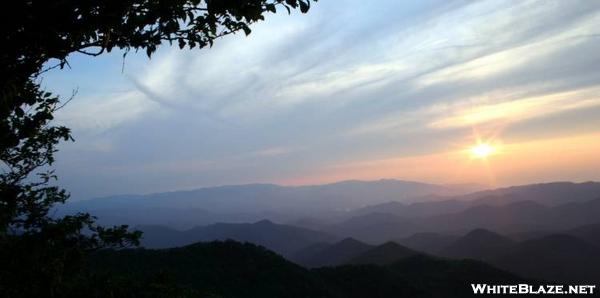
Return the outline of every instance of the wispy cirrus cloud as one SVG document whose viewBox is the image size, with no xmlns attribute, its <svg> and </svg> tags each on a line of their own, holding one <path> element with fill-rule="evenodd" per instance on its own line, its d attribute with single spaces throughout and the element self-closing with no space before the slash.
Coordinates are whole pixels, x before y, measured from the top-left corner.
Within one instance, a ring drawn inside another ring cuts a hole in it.
<svg viewBox="0 0 600 298">
<path fill-rule="evenodd" d="M 56 113 L 60 123 L 75 129 L 79 132 L 84 132 L 99 133 L 125 124 L 131 121 L 135 121 L 147 113 L 153 111 L 157 111 L 158 106 L 146 99 L 144 94 L 136 90 L 130 90 L 128 91 L 107 93 L 88 96 L 82 100 L 74 100 Z"/>
<path fill-rule="evenodd" d="M 274 15 L 255 27 L 250 37 L 238 35 L 218 41 L 213 48 L 200 51 L 181 51 L 164 47 L 149 61 L 140 55 L 127 58 L 124 76 L 119 74 L 122 61 L 119 54 L 98 62 L 82 60 L 72 62 L 74 76 L 49 78 L 47 86 L 67 90 L 66 84 L 73 82 L 83 91 L 60 115 L 59 120 L 74 128 L 79 143 L 91 144 L 100 137 L 103 150 L 91 151 L 77 144 L 66 152 L 67 157 L 76 155 L 86 168 L 105 167 L 128 168 L 122 173 L 98 173 L 87 178 L 105 182 L 101 185 L 82 181 L 84 175 L 65 165 L 64 171 L 70 185 L 88 185 L 75 190 L 83 196 L 105 192 L 144 192 L 204 185 L 259 181 L 298 181 L 318 175 L 323 165 L 408 158 L 412 156 L 443 156 L 458 143 L 466 141 L 474 128 L 503 126 L 504 138 L 509 141 L 515 137 L 510 128 L 519 126 L 519 138 L 560 137 L 545 121 L 560 126 L 563 133 L 591 126 L 599 121 L 584 110 L 599 109 L 600 55 L 600 3 L 592 1 L 422 1 L 412 3 L 388 0 L 374 3 L 356 0 L 318 2 L 307 15 Z M 406 170 L 414 180 L 435 177 L 435 157 L 418 170 Z"/>
<path fill-rule="evenodd" d="M 468 107 L 460 107 L 460 104 L 455 107 L 449 107 L 442 113 L 449 116 L 443 116 L 429 125 L 434 128 L 470 127 L 487 124 L 493 122 L 506 124 L 528 120 L 534 118 L 541 117 L 566 111 L 600 106 L 600 87 L 590 87 L 592 88 L 579 89 L 570 91 L 504 101 L 498 103 L 482 104 L 477 105 L 465 104 Z"/>
</svg>

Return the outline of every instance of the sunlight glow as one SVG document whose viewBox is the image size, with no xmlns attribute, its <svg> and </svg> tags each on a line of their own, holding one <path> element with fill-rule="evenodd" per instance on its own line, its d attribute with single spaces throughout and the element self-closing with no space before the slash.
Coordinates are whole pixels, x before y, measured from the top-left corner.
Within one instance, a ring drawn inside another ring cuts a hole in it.
<svg viewBox="0 0 600 298">
<path fill-rule="evenodd" d="M 485 143 L 481 143 L 471 148 L 470 151 L 471 155 L 474 157 L 482 159 L 486 158 L 495 152 L 496 150 L 494 147 L 489 144 Z"/>
</svg>

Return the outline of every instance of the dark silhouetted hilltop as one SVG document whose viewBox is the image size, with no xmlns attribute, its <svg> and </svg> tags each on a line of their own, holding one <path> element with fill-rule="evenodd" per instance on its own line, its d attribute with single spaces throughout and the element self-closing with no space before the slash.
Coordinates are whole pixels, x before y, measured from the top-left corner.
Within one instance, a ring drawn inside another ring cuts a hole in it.
<svg viewBox="0 0 600 298">
<path fill-rule="evenodd" d="M 490 261 L 498 267 L 526 277 L 549 281 L 583 283 L 587 282 L 594 283 L 600 280 L 600 248 L 588 242 L 569 235 L 559 234 L 544 237 L 539 239 L 529 240 L 518 244 L 501 256 Z"/>
<path fill-rule="evenodd" d="M 313 270 L 329 287 L 336 297 L 355 298 L 372 297 L 376 298 L 393 297 L 436 297 L 455 298 L 473 297 L 470 283 L 509 284 L 515 284 L 529 282 L 512 274 L 481 262 L 470 260 L 448 260 L 420 255 L 412 255 L 388 265 L 383 266 L 369 265 L 348 265 L 336 267 L 326 267 Z"/>
<path fill-rule="evenodd" d="M 276 224 L 268 220 L 265 220 L 254 223 L 235 224 L 225 223 L 219 223 L 202 227 L 198 227 L 185 231 L 177 231 L 162 227 L 139 227 L 143 232 L 142 245 L 149 248 L 164 248 L 180 246 L 198 242 L 204 242 L 229 239 L 261 245 L 283 255 L 288 256 L 312 244 L 323 242 L 328 242 L 335 241 L 336 237 L 317 231 L 286 225 Z"/>
<path fill-rule="evenodd" d="M 411 249 L 435 255 L 439 254 L 441 250 L 445 248 L 449 245 L 454 242 L 459 238 L 458 236 L 429 232 L 425 232 L 421 233 L 417 233 L 405 238 L 402 238 L 394 241 Z"/>
<path fill-rule="evenodd" d="M 370 249 L 359 255 L 351 259 L 346 263 L 351 264 L 367 264 L 384 265 L 393 263 L 404 258 L 421 254 L 421 253 L 405 247 L 393 242 L 387 242 L 383 244 Z"/>
<path fill-rule="evenodd" d="M 124 276 L 131 280 L 150 283 L 158 277 L 167 278 L 176 285 L 194 290 L 190 297 L 329 297 L 325 285 L 305 269 L 262 247 L 247 243 L 241 243 L 232 241 L 199 243 L 177 248 L 159 250 L 135 249 L 112 251 L 100 251 L 91 256 L 90 263 L 96 272 L 107 272 Z"/>
<path fill-rule="evenodd" d="M 338 224 L 326 228 L 327 232 L 343 237 L 350 237 L 370 243 L 380 243 L 397 238 L 418 228 L 410 221 L 395 215 L 388 213 L 371 213 L 353 217 Z"/>
<path fill-rule="evenodd" d="M 347 263 L 351 259 L 356 257 L 373 248 L 374 246 L 366 244 L 352 238 L 347 238 L 333 244 L 323 247 L 319 250 L 315 251 L 311 254 L 307 254 L 305 249 L 301 253 L 302 255 L 292 259 L 304 266 L 311 267 L 335 266 Z M 314 247 L 312 246 L 307 249 L 314 249 Z"/>
<path fill-rule="evenodd" d="M 516 244 L 515 242 L 509 238 L 485 229 L 477 229 L 470 232 L 464 236 L 458 239 L 449 245 L 444 249 L 440 251 L 440 255 L 451 258 L 462 259 L 488 260 L 505 253 Z"/>
<path fill-rule="evenodd" d="M 596 246 L 600 246 L 600 222 L 595 224 L 591 224 L 582 226 L 566 231 L 565 234 L 568 234 L 596 245 Z"/>
<path fill-rule="evenodd" d="M 226 298 L 257 297 L 304 297 L 351 298 L 357 297 L 391 298 L 400 297 L 423 298 L 446 297 L 471 297 L 470 283 L 515 284 L 528 281 L 483 263 L 469 260 L 455 261 L 419 255 L 408 256 L 386 265 L 347 265 L 307 270 L 260 246 L 232 241 L 199 243 L 177 248 L 156 250 L 143 249 L 105 250 L 94 253 L 90 259 L 94 274 L 108 274 L 114 283 L 112 288 L 120 288 L 131 296 L 143 289 L 150 294 L 158 289 L 163 293 L 172 287 L 180 290 L 172 293 L 176 297 L 221 297 Z M 398 246 L 388 243 L 378 248 L 398 250 Z"/>
</svg>

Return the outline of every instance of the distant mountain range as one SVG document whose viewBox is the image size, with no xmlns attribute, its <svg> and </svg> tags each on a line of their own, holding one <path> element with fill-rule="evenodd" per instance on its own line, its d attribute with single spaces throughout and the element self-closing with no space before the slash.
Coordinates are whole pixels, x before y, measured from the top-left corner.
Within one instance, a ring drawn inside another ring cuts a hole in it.
<svg viewBox="0 0 600 298">
<path fill-rule="evenodd" d="M 401 226 L 406 232 L 393 235 L 372 236 L 368 241 L 377 242 L 393 239 L 387 236 L 405 237 L 417 232 L 433 232 L 422 219 L 465 212 L 484 213 L 490 208 L 511 205 L 518 209 L 526 209 L 532 212 L 544 212 L 543 207 L 551 208 L 562 205 L 583 203 L 600 197 L 600 183 L 593 182 L 581 183 L 561 182 L 520 186 L 472 192 L 479 187 L 472 185 L 440 185 L 394 180 L 348 181 L 325 185 L 290 187 L 267 184 L 256 184 L 205 188 L 189 191 L 180 191 L 139 196 L 139 195 L 118 196 L 71 202 L 58 208 L 58 214 L 74 213 L 80 211 L 90 212 L 97 216 L 102 224 L 156 225 L 168 226 L 178 229 L 187 229 L 219 222 L 236 223 L 254 222 L 266 219 L 276 222 L 339 233 L 343 237 L 354 237 L 358 239 L 369 233 L 369 228 L 357 226 L 360 231 L 349 233 L 344 232 L 349 223 L 361 217 L 372 218 L 381 222 L 384 213 L 399 217 L 395 219 L 389 216 L 384 220 L 390 225 L 396 223 L 395 229 Z M 466 227 L 456 227 L 458 234 L 479 227 L 500 230 L 498 226 L 475 226 L 465 223 Z M 518 230 L 522 230 L 517 224 L 532 224 L 522 220 L 512 225 Z M 545 228 L 546 224 L 538 226 L 529 226 L 529 230 Z M 530 206 L 518 206 L 523 201 L 531 202 Z M 409 228 L 413 223 L 419 227 Z M 585 224 L 579 221 L 574 226 Z M 482 208 L 478 212 L 472 208 Z M 444 221 L 443 217 L 436 220 Z"/>
<path fill-rule="evenodd" d="M 328 267 L 344 265 L 387 265 L 406 258 L 424 254 L 390 241 L 379 245 L 371 245 L 364 243 L 352 238 L 346 238 L 336 243 L 325 245 L 319 244 L 319 247 L 310 246 L 294 255 L 290 259 L 295 262 L 306 267 L 312 268 L 317 267 Z"/>
<path fill-rule="evenodd" d="M 320 227 L 320 230 L 343 237 L 351 237 L 374 244 L 384 242 L 402 235 L 409 235 L 421 229 L 410 220 L 388 213 L 380 213 L 378 212 L 352 217 L 339 223 Z"/>
<path fill-rule="evenodd" d="M 562 232 L 564 233 L 578 238 L 584 240 L 588 242 L 596 245 L 600 247 L 600 223 L 592 224 L 582 226 Z"/>
<path fill-rule="evenodd" d="M 472 260 L 459 266 L 486 263 L 523 277 L 554 282 L 588 282 L 600 280 L 600 182 L 577 183 L 561 182 L 520 186 L 466 193 L 466 186 L 444 186 L 392 180 L 370 182 L 352 181 L 320 186 L 286 187 L 271 185 L 230 186 L 143 196 L 123 196 L 70 203 L 60 212 L 90 211 L 107 222 L 130 224 L 143 231 L 142 245 L 147 248 L 161 248 L 183 247 L 195 243 L 229 239 L 261 245 L 306 268 L 313 268 L 331 282 L 341 287 L 349 286 L 329 272 L 342 272 L 347 277 L 364 270 L 376 276 L 395 278 L 396 263 L 411 259 L 430 264 L 457 264 L 437 257 L 453 260 Z M 398 285 L 384 284 L 393 288 Z"/>
<path fill-rule="evenodd" d="M 416 198 L 433 195 L 446 196 L 463 194 L 482 189 L 482 186 L 468 184 L 460 185 L 440 185 L 398 180 L 379 180 L 377 181 L 344 181 L 332 184 L 305 186 L 282 186 L 270 184 L 253 184 L 202 188 L 195 190 L 160 193 L 145 195 L 123 195 L 70 202 L 59 208 L 59 214 L 87 211 L 96 214 L 104 224 L 118 223 L 152 225 L 166 225 L 179 228 L 186 228 L 218 222 L 252 222 L 267 218 L 278 222 L 291 221 L 296 218 L 318 215 L 330 218 L 332 214 L 344 214 L 348 211 L 369 205 L 391 201 L 408 202 Z"/>
<path fill-rule="evenodd" d="M 600 198 L 596 197 L 590 201 L 567 203 L 560 205 L 548 206 L 532 201 L 516 201 L 501 205 L 492 205 L 484 204 L 472 206 L 458 212 L 440 214 L 431 216 L 407 218 L 391 213 L 375 212 L 353 216 L 339 223 L 312 227 L 342 237 L 350 237 L 371 243 L 380 243 L 388 240 L 404 238 L 417 233 L 440 233 L 450 235 L 459 235 L 474 229 L 483 228 L 507 234 L 523 233 L 535 231 L 559 231 L 597 223 L 600 212 Z"/>
<path fill-rule="evenodd" d="M 515 245 L 515 242 L 509 238 L 484 229 L 477 229 L 470 232 L 464 236 L 458 239 L 443 249 L 438 252 L 438 254 L 447 257 L 457 259 L 464 259 L 466 258 L 487 261 L 497 256 L 505 253 Z"/>
<path fill-rule="evenodd" d="M 439 234 L 420 234 L 405 239 L 427 239 L 420 244 L 430 242 L 439 247 L 439 241 L 430 239 L 441 239 L 445 241 L 455 238 L 445 246 L 435 249 L 428 247 L 429 253 L 425 253 L 394 242 L 389 242 L 375 246 L 366 244 L 351 238 L 329 245 L 321 245 L 318 249 L 301 251 L 302 259 L 290 258 L 297 263 L 307 267 L 335 266 L 352 264 L 373 265 L 389 265 L 407 258 L 418 256 L 439 256 L 444 258 L 461 260 L 470 259 L 488 263 L 521 276 L 537 280 L 551 282 L 592 283 L 600 280 L 600 247 L 586 240 L 578 238 L 568 233 L 579 233 L 583 230 L 587 231 L 586 235 L 590 234 L 597 235 L 599 224 L 578 228 L 562 233 L 549 235 L 543 237 L 519 242 L 491 231 L 482 229 L 476 229 L 460 237 L 445 237 Z"/>
<path fill-rule="evenodd" d="M 307 267 L 314 267 L 335 266 L 347 264 L 353 259 L 365 252 L 375 247 L 351 238 L 347 238 L 333 244 L 320 243 L 307 247 L 293 255 L 290 259 L 297 263 Z"/>
<path fill-rule="evenodd" d="M 448 197 L 437 196 L 425 198 L 420 202 L 416 202 L 408 204 L 397 201 L 391 201 L 379 204 L 374 204 L 353 211 L 353 215 L 359 215 L 377 212 L 384 213 L 389 213 L 406 218 L 419 218 L 463 211 L 471 207 L 483 205 L 490 206 L 499 206 L 522 201 L 529 201 L 550 207 L 570 203 L 586 202 L 600 197 L 600 182 L 594 182 L 576 183 L 568 182 L 552 182 L 554 183 L 535 184 L 479 191 L 464 195 L 460 195 Z"/>
<path fill-rule="evenodd" d="M 410 249 L 393 242 L 386 242 L 386 243 L 379 245 L 364 252 L 350 259 L 347 263 L 350 264 L 366 264 L 383 265 L 392 264 L 397 261 L 416 256 L 421 255 L 421 253 Z"/>
<path fill-rule="evenodd" d="M 394 241 L 409 248 L 426 253 L 431 254 L 439 254 L 441 250 L 449 246 L 450 244 L 455 242 L 459 237 L 455 235 L 451 235 L 429 232 L 423 233 L 417 233 L 407 237 L 395 240 Z"/>
<path fill-rule="evenodd" d="M 141 244 L 145 247 L 150 248 L 166 248 L 183 246 L 198 242 L 206 242 L 218 240 L 227 240 L 229 239 L 244 242 L 249 242 L 263 246 L 284 256 L 289 256 L 315 243 L 330 242 L 336 240 L 337 238 L 322 232 L 286 225 L 275 224 L 267 220 L 263 220 L 258 222 L 250 224 L 241 224 L 219 223 L 206 226 L 197 227 L 184 231 L 180 231 L 161 226 L 140 226 L 135 228 L 143 232 Z"/>
<path fill-rule="evenodd" d="M 585 282 L 592 283 L 600 280 L 600 247 L 586 240 L 577 237 L 569 233 L 577 233 L 582 230 L 592 230 L 592 225 L 524 241 L 518 242 L 493 232 L 481 229 L 475 230 L 458 239 L 436 255 L 458 259 L 472 259 L 481 260 L 519 275 L 540 280 L 581 283 Z M 598 232 L 599 225 L 594 225 L 594 234 Z"/>
</svg>

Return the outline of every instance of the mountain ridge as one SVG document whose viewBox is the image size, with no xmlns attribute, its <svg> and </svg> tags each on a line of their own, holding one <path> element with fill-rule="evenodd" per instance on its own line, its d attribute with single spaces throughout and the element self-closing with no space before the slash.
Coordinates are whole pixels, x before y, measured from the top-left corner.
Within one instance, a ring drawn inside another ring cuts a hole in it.
<svg viewBox="0 0 600 298">
<path fill-rule="evenodd" d="M 218 240 L 225 240 L 229 239 L 239 241 L 252 243 L 266 247 L 276 252 L 285 256 L 289 256 L 301 249 L 309 245 L 320 242 L 335 241 L 337 237 L 321 232 L 293 226 L 276 224 L 269 220 L 262 220 L 254 223 L 217 223 L 206 226 L 200 226 L 184 231 L 179 231 L 161 226 L 154 226 L 138 227 L 143 233 L 141 243 L 143 247 L 152 248 L 166 248 L 183 246 L 198 242 L 208 242 Z M 171 232 L 165 237 L 165 231 Z"/>
</svg>

